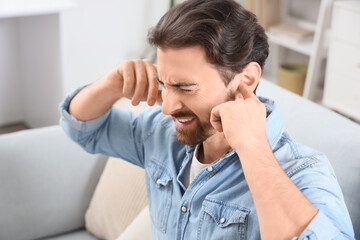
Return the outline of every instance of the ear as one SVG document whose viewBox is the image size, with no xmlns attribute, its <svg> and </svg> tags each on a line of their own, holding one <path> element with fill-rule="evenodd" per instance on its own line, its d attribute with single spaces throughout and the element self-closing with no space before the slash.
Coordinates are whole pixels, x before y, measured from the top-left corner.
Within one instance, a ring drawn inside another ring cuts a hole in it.
<svg viewBox="0 0 360 240">
<path fill-rule="evenodd" d="M 236 74 L 236 75 L 231 83 L 231 88 L 235 90 L 236 89 L 238 89 L 239 85 L 244 85 L 248 87 L 251 92 L 253 92 L 257 86 L 259 82 L 261 75 L 261 69 L 260 65 L 256 62 L 251 62 L 246 65 L 241 73 Z"/>
<path fill-rule="evenodd" d="M 252 92 L 254 91 L 258 84 L 261 76 L 262 71 L 260 65 L 256 62 L 249 62 L 244 68 L 242 72 L 238 74 L 240 76 L 235 76 L 239 78 L 239 84 L 245 84 L 251 91 Z"/>
</svg>

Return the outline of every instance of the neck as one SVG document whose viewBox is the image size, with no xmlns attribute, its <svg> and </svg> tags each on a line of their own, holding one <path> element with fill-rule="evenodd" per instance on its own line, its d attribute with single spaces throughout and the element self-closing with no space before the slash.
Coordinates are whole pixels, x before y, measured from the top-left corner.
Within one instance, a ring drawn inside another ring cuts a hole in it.
<svg viewBox="0 0 360 240">
<path fill-rule="evenodd" d="M 213 135 L 204 141 L 198 150 L 198 155 L 197 157 L 200 162 L 206 164 L 210 164 L 218 159 L 227 152 L 231 149 L 224 136 L 223 133 L 218 132 Z"/>
</svg>

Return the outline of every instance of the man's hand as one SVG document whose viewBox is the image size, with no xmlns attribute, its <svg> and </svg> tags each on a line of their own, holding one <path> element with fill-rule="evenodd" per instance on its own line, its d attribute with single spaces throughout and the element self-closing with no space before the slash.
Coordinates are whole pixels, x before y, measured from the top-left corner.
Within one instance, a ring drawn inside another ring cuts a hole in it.
<svg viewBox="0 0 360 240">
<path fill-rule="evenodd" d="M 144 59 L 146 60 L 128 60 L 121 63 L 106 76 L 105 80 L 109 86 L 118 92 L 119 98 L 124 97 L 131 99 L 131 103 L 134 105 L 138 105 L 142 101 L 147 101 L 148 105 L 152 106 L 161 96 L 161 95 L 158 89 L 158 83 L 156 79 L 156 75 L 157 71 L 156 67 L 150 60 Z"/>
<path fill-rule="evenodd" d="M 237 152 L 248 146 L 253 146 L 254 144 L 263 143 L 267 144 L 266 131 L 266 109 L 264 104 L 256 97 L 254 93 L 250 90 L 242 83 L 239 87 L 240 93 L 234 101 L 229 101 L 214 107 L 211 113 L 211 123 L 216 130 L 223 133 L 231 148 Z"/>
<path fill-rule="evenodd" d="M 117 100 L 124 97 L 130 99 L 133 105 L 138 105 L 140 101 L 144 101 L 147 100 L 148 105 L 153 106 L 157 100 L 161 102 L 161 93 L 158 89 L 158 83 L 156 79 L 156 66 L 149 60 L 129 60 L 121 63 L 108 74 L 97 81 L 81 90 L 72 100 L 69 107 L 69 113 L 79 120 L 90 120 L 98 117 L 105 113 Z"/>
<path fill-rule="evenodd" d="M 213 108 L 211 116 L 211 122 L 216 130 L 224 133 L 226 139 L 231 147 L 236 151 L 239 156 L 247 183 L 253 197 L 258 216 L 261 235 L 261 239 L 290 239 L 295 236 L 299 236 L 317 213 L 317 209 L 309 202 L 284 172 L 278 163 L 267 141 L 266 132 L 266 108 L 253 93 L 242 84 L 239 88 L 241 93 L 235 101 L 230 101 Z"/>
</svg>

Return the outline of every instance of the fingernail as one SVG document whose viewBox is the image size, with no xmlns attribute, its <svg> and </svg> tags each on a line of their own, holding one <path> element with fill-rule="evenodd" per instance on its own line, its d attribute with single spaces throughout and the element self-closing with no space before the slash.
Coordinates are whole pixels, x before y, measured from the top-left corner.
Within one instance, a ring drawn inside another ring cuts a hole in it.
<svg viewBox="0 0 360 240">
<path fill-rule="evenodd" d="M 153 101 L 155 100 L 149 100 L 148 103 L 149 106 L 153 106 L 155 102 Z"/>
</svg>

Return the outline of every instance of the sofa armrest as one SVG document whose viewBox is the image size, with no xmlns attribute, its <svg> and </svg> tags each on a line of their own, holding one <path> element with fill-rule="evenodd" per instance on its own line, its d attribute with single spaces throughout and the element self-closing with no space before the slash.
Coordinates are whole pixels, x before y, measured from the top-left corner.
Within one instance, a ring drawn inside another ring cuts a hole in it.
<svg viewBox="0 0 360 240">
<path fill-rule="evenodd" d="M 0 234 L 0 239 L 36 239 L 78 229 L 84 226 L 84 216 L 99 178 L 106 162 L 107 156 L 88 154 L 76 144 L 67 138 L 59 126 L 53 126 L 37 129 L 20 131 L 15 133 L 0 135 Z"/>
</svg>

